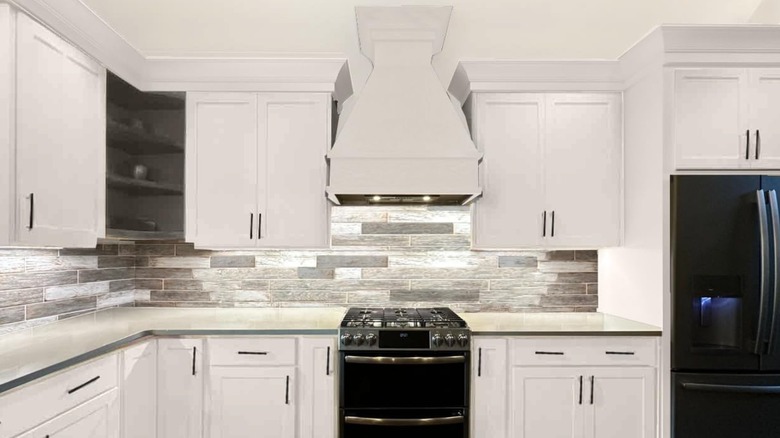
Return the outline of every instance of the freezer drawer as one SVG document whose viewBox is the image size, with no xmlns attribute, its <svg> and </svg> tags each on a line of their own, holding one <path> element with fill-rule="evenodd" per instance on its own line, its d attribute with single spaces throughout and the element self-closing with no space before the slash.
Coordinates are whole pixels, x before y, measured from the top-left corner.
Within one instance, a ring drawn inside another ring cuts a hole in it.
<svg viewBox="0 0 780 438">
<path fill-rule="evenodd" d="M 673 396 L 672 403 L 672 438 L 725 438 L 768 437 L 777 436 L 780 426 L 780 374 L 767 375 L 751 374 L 718 374 L 672 373 Z"/>
</svg>

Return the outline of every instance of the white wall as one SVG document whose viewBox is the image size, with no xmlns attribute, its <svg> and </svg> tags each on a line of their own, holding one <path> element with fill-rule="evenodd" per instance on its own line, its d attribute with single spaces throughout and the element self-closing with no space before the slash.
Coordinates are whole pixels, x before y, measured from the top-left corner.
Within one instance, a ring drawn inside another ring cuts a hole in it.
<svg viewBox="0 0 780 438">
<path fill-rule="evenodd" d="M 370 63 L 359 54 L 354 11 L 354 5 L 454 5 L 454 10 L 444 50 L 433 62 L 443 84 L 448 84 L 458 60 L 469 58 L 522 58 L 527 59 L 616 58 L 655 26 L 664 23 L 746 23 L 762 0 L 403 0 L 163 0 L 83 0 L 132 44 L 146 55 L 205 55 L 226 54 L 266 56 L 348 56 L 355 90 L 359 92 L 370 71 Z"/>
<path fill-rule="evenodd" d="M 624 170 L 625 234 L 623 247 L 599 250 L 599 310 L 605 312 L 663 327 L 664 259 L 664 203 L 663 120 L 662 97 L 664 92 L 662 68 L 658 67 L 640 82 L 624 92 Z"/>
</svg>

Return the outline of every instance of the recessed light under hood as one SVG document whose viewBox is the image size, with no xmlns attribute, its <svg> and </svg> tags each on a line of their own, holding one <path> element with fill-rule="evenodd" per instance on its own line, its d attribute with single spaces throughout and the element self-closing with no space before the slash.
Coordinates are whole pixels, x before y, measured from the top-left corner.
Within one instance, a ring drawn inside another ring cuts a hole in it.
<svg viewBox="0 0 780 438">
<path fill-rule="evenodd" d="M 335 203 L 344 205 L 431 204 L 466 204 L 483 193 L 478 182 L 478 164 L 481 156 L 471 139 L 467 128 L 433 69 L 430 59 L 442 49 L 452 9 L 448 6 L 404 6 L 400 7 L 356 7 L 357 23 L 361 52 L 373 62 L 373 70 L 355 105 L 344 123 L 328 156 L 330 163 L 330 183 L 327 189 L 328 198 Z"/>
</svg>

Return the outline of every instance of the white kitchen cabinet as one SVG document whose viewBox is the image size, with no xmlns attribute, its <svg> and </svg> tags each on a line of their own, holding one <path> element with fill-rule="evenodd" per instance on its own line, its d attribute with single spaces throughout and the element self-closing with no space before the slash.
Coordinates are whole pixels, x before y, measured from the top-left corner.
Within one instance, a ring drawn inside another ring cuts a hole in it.
<svg viewBox="0 0 780 438">
<path fill-rule="evenodd" d="M 588 387 L 591 392 L 584 397 L 585 409 L 585 438 L 605 438 L 618 437 L 655 438 L 656 422 L 655 410 L 656 402 L 654 395 L 656 391 L 655 369 L 647 367 L 605 367 L 584 370 L 584 375 L 589 377 Z"/>
<path fill-rule="evenodd" d="M 472 410 L 472 437 L 492 437 L 499 438 L 506 437 L 507 419 L 507 404 L 509 395 L 507 385 L 508 364 L 507 359 L 507 340 L 502 338 L 493 338 L 473 337 L 472 352 L 472 368 L 471 372 L 473 385 Z"/>
<path fill-rule="evenodd" d="M 512 367 L 509 404 L 510 436 L 518 438 L 579 438 L 583 436 L 584 426 L 584 402 L 580 399 L 584 377 L 577 368 L 549 367 L 540 368 L 528 367 Z"/>
<path fill-rule="evenodd" d="M 119 390 L 115 388 L 94 398 L 31 430 L 18 436 L 18 438 L 120 438 L 120 413 Z"/>
<path fill-rule="evenodd" d="M 329 243 L 329 207 L 325 194 L 327 165 L 324 157 L 330 144 L 330 96 L 325 93 L 187 93 L 186 195 L 187 203 L 186 227 L 187 239 L 199 247 L 222 248 L 245 248 L 260 247 L 283 248 L 306 248 L 327 247 Z"/>
<path fill-rule="evenodd" d="M 210 417 L 210 438 L 239 438 L 256 435 L 278 438 L 296 438 L 296 414 L 295 367 L 238 367 L 216 366 L 210 368 L 209 380 L 210 384 L 210 401 L 209 405 Z"/>
<path fill-rule="evenodd" d="M 673 140 L 676 168 L 681 170 L 692 169 L 732 169 L 736 170 L 757 169 L 775 169 L 780 167 L 780 134 L 775 122 L 780 114 L 780 69 L 753 69 L 721 68 L 717 69 L 674 69 L 673 114 Z"/>
<path fill-rule="evenodd" d="M 298 391 L 300 403 L 298 405 L 299 430 L 297 436 L 301 438 L 332 438 L 336 436 L 337 399 L 336 394 L 336 371 L 335 367 L 337 354 L 336 341 L 333 337 L 306 337 L 301 339 L 299 346 L 300 363 L 298 376 Z"/>
<path fill-rule="evenodd" d="M 40 246 L 93 247 L 105 231 L 105 70 L 99 64 L 41 25 L 22 13 L 16 13 L 16 44 L 15 137 L 12 148 L 12 155 L 15 162 L 15 182 L 14 205 L 15 213 L 13 223 L 13 244 Z"/>
<path fill-rule="evenodd" d="M 204 404 L 203 341 L 199 339 L 176 338 L 168 339 L 158 339 L 157 410 L 157 436 L 164 438 L 197 438 L 202 437 Z"/>
<path fill-rule="evenodd" d="M 647 337 L 508 337 L 500 338 L 474 337 L 472 352 L 475 359 L 472 371 L 473 399 L 472 406 L 473 436 L 497 438 L 611 438 L 615 437 L 654 438 L 656 429 L 657 359 L 657 339 Z"/>
<path fill-rule="evenodd" d="M 122 351 L 122 376 L 121 389 L 122 423 L 123 438 L 156 438 L 157 420 L 157 340 L 150 340 Z"/>
<path fill-rule="evenodd" d="M 620 236 L 622 123 L 620 95 L 615 93 L 539 94 L 513 93 L 478 93 L 474 100 L 472 127 L 478 148 L 484 153 L 480 174 L 484 195 L 474 206 L 474 247 L 480 249 L 501 249 L 547 247 L 601 247 L 618 245 Z"/>
</svg>

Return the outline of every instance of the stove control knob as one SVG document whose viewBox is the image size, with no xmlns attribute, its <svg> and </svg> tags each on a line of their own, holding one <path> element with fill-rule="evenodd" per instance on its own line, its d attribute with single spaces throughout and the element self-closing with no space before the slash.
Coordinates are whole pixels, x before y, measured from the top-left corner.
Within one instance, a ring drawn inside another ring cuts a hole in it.
<svg viewBox="0 0 780 438">
<path fill-rule="evenodd" d="M 458 340 L 458 344 L 462 347 L 466 347 L 468 343 L 468 339 L 467 335 L 463 334 L 460 334 L 457 339 Z"/>
<path fill-rule="evenodd" d="M 368 346 L 372 346 L 377 343 L 377 338 L 375 334 L 374 333 L 370 333 L 368 334 L 367 334 L 365 339 Z"/>
<path fill-rule="evenodd" d="M 361 346 L 364 342 L 365 339 L 363 334 L 359 333 L 354 336 L 354 341 L 357 346 Z"/>
<path fill-rule="evenodd" d="M 444 339 L 447 346 L 452 347 L 455 345 L 455 337 L 451 334 L 447 334 Z"/>
<path fill-rule="evenodd" d="M 353 339 L 352 335 L 348 333 L 346 333 L 341 336 L 341 343 L 346 346 L 350 345 L 352 343 L 352 339 Z"/>
<path fill-rule="evenodd" d="M 439 347 L 443 344 L 444 340 L 441 336 L 441 335 L 437 333 L 432 336 L 431 342 L 434 347 Z"/>
</svg>

